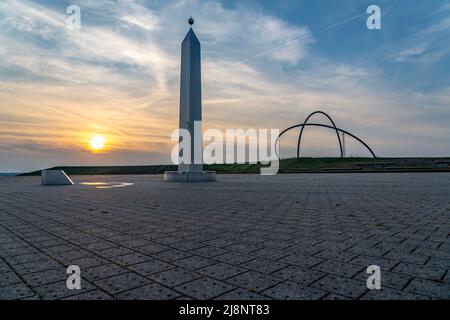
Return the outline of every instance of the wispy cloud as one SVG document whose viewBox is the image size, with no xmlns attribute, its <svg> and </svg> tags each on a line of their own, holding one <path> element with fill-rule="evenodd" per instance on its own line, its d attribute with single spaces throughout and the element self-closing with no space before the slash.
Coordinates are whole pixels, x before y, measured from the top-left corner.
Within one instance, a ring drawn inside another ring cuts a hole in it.
<svg viewBox="0 0 450 320">
<path fill-rule="evenodd" d="M 0 139 L 0 164 L 5 167 L 34 169 L 25 158 L 33 151 L 33 156 L 42 159 L 36 165 L 45 163 L 64 164 L 73 158 L 73 163 L 156 163 L 169 160 L 171 146 L 170 133 L 178 124 L 178 99 L 180 42 L 187 30 L 186 19 L 192 13 L 196 21 L 194 28 L 202 42 L 204 118 L 205 128 L 256 127 L 284 127 L 302 121 L 306 114 L 318 108 L 331 113 L 341 125 L 369 139 L 381 154 L 396 155 L 394 144 L 408 145 L 409 139 L 404 133 L 416 132 L 416 141 L 434 139 L 441 144 L 435 148 L 436 155 L 449 146 L 442 137 L 449 134 L 446 124 L 450 119 L 448 104 L 449 89 L 428 93 L 414 92 L 405 88 L 392 88 L 385 81 L 385 71 L 369 63 L 333 59 L 333 55 L 325 56 L 316 47 L 321 44 L 321 34 L 329 31 L 327 26 L 342 23 L 356 23 L 356 19 L 337 20 L 314 31 L 300 22 L 282 18 L 273 13 L 238 3 L 228 7 L 216 1 L 200 1 L 146 2 L 142 1 L 84 0 L 75 1 L 82 9 L 82 28 L 78 31 L 67 30 L 65 8 L 59 1 L 47 4 L 23 0 L 5 0 L 0 3 Z M 433 24 L 415 32 L 410 39 L 402 42 L 391 58 L 398 63 L 420 59 L 432 60 L 445 52 L 444 47 L 437 53 L 434 45 L 448 33 L 448 18 L 442 17 L 443 9 L 433 17 Z M 90 155 L 86 150 L 86 141 L 95 133 L 105 134 L 111 146 L 109 154 Z M 314 141 L 324 141 L 316 130 L 313 141 L 305 142 L 306 151 L 318 151 Z M 335 150 L 333 145 L 324 149 Z M 294 144 L 282 143 L 289 147 Z"/>
<path fill-rule="evenodd" d="M 431 24 L 420 29 L 403 41 L 400 45 L 400 49 L 391 55 L 391 58 L 398 62 L 426 63 L 427 64 L 433 63 L 450 54 L 450 45 L 447 44 L 450 42 L 450 7 L 448 3 L 441 6 L 431 14 L 427 15 L 424 19 L 432 19 Z"/>
</svg>

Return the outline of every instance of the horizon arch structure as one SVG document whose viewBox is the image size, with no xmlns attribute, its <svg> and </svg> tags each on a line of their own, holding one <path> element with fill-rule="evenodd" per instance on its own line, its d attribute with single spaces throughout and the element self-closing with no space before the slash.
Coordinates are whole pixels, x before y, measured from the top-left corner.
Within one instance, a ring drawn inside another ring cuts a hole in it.
<svg viewBox="0 0 450 320">
<path fill-rule="evenodd" d="M 342 142 L 340 136 L 334 121 L 332 119 L 328 114 L 322 111 L 316 111 L 314 112 L 313 112 L 307 117 L 303 123 L 303 124 L 307 124 L 310 118 L 317 114 L 321 114 L 325 116 L 330 122 L 334 128 L 338 139 L 341 156 L 343 159 L 344 155 L 342 144 Z M 299 134 L 297 146 L 297 158 L 301 157 L 300 156 L 300 149 L 303 132 L 306 126 L 302 126 Z"/>
<path fill-rule="evenodd" d="M 373 158 L 377 158 L 376 154 L 372 150 L 367 143 L 366 143 L 361 139 L 349 132 L 345 130 L 338 128 L 335 123 L 329 115 L 322 111 L 315 111 L 308 116 L 303 123 L 292 126 L 284 130 L 278 135 L 275 145 L 279 143 L 280 138 L 286 133 L 292 129 L 301 128 L 298 139 L 297 146 L 297 158 L 300 158 L 300 152 L 301 142 L 303 135 L 304 128 L 309 126 L 314 127 L 321 127 L 335 130 L 337 136 L 341 154 L 341 158 L 344 158 L 343 148 L 342 147 L 342 142 L 340 137 L 339 132 L 341 132 L 348 135 L 362 144 L 371 154 Z M 317 114 L 321 114 L 325 116 L 329 120 L 332 125 L 328 125 L 316 123 L 308 123 L 308 122 L 312 116 Z M 276 150 L 278 159 L 280 159 L 280 156 Z"/>
</svg>

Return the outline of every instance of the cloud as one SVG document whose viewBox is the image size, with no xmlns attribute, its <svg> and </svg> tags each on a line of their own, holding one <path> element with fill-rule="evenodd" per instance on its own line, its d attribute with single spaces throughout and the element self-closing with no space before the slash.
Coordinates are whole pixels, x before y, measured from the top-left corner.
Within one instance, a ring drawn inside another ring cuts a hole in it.
<svg viewBox="0 0 450 320">
<path fill-rule="evenodd" d="M 195 12 L 194 28 L 202 43 L 204 128 L 283 128 L 302 121 L 308 112 L 322 109 L 332 114 L 341 127 L 369 139 L 383 153 L 393 150 L 396 143 L 407 145 L 410 141 L 405 132 L 417 134 L 416 141 L 433 141 L 443 147 L 436 148 L 436 153 L 449 146 L 444 137 L 449 134 L 448 89 L 431 93 L 423 93 L 390 87 L 385 81 L 385 73 L 377 67 L 351 60 L 345 61 L 324 57 L 314 47 L 321 40 L 306 26 L 239 3 L 232 7 L 213 1 L 144 2 L 140 1 L 86 0 L 76 1 L 82 11 L 82 29 L 74 32 L 66 28 L 65 8 L 57 2 L 51 6 L 24 0 L 0 2 L 0 67 L 4 72 L 0 76 L 0 149 L 8 151 L 8 159 L 27 157 L 28 148 L 46 160 L 49 153 L 60 159 L 62 164 L 70 159 L 80 163 L 99 162 L 86 154 L 86 142 L 92 134 L 104 134 L 113 148 L 103 161 L 131 164 L 146 158 L 151 163 L 160 163 L 171 148 L 170 134 L 178 125 L 178 104 L 180 44 L 187 30 L 186 17 Z M 431 59 L 436 40 L 447 31 L 447 22 L 444 18 L 440 23 L 416 32 L 411 42 L 405 41 L 393 57 L 399 61 L 412 61 L 416 59 Z M 324 143 L 323 152 L 336 149 L 317 131 L 312 130 L 315 138 L 305 142 L 306 152 L 315 152 L 320 149 L 315 141 Z M 289 148 L 296 143 L 282 143 Z"/>
<path fill-rule="evenodd" d="M 391 59 L 397 62 L 403 63 L 405 62 L 427 64 L 435 63 L 450 53 L 450 47 L 447 45 L 450 40 L 450 17 L 448 14 L 450 11 L 450 6 L 446 3 L 438 8 L 435 12 L 424 17 L 431 20 L 432 24 L 420 29 L 403 41 L 402 41 L 398 50 L 390 55 Z M 436 17 L 436 15 L 442 15 L 442 17 Z"/>
</svg>

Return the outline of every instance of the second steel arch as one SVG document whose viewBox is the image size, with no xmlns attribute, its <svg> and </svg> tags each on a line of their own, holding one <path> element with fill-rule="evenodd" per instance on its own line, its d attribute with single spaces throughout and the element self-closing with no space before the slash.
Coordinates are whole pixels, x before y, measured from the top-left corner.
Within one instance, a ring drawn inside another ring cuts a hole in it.
<svg viewBox="0 0 450 320">
<path fill-rule="evenodd" d="M 315 111 L 308 116 L 304 122 L 303 121 L 304 126 L 301 126 L 301 128 L 298 139 L 297 148 L 297 158 L 301 157 L 300 156 L 300 149 L 301 141 L 304 129 L 306 126 L 308 122 L 311 117 L 317 114 L 321 114 L 328 118 L 335 130 L 338 140 L 340 149 L 341 157 L 342 159 L 344 156 L 342 142 L 339 133 L 339 131 L 331 117 L 326 113 L 322 111 Z"/>
</svg>

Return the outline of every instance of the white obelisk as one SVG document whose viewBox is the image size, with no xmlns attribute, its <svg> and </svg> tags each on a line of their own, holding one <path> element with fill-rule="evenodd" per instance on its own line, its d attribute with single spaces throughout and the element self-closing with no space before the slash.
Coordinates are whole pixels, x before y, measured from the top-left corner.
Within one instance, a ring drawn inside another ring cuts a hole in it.
<svg viewBox="0 0 450 320">
<path fill-rule="evenodd" d="M 199 41 L 192 28 L 194 20 L 190 17 L 188 21 L 190 28 L 182 43 L 181 54 L 180 98 L 179 128 L 187 130 L 190 135 L 190 149 L 187 155 L 180 154 L 181 161 L 178 165 L 178 172 L 165 172 L 164 179 L 167 181 L 212 181 L 216 179 L 215 172 L 207 172 L 203 171 L 202 156 L 203 152 L 202 145 L 202 131 L 201 127 L 202 115 L 201 82 L 201 46 Z M 182 148 L 179 153 L 186 152 Z"/>
<path fill-rule="evenodd" d="M 198 137 L 201 137 L 201 132 L 197 132 L 197 140 L 195 142 L 195 132 L 194 128 L 195 122 L 198 122 L 196 130 L 201 123 L 202 119 L 201 90 L 201 50 L 200 43 L 191 26 L 182 43 L 181 54 L 180 98 L 179 128 L 187 130 L 190 134 L 191 140 L 190 144 L 191 148 L 190 156 L 190 160 L 188 164 L 181 163 L 178 167 L 178 172 L 201 172 L 203 169 L 201 153 L 197 155 L 197 159 L 195 159 L 195 152 L 199 153 L 202 149 L 202 141 Z M 191 17 L 188 22 L 192 27 L 193 21 Z M 194 146 L 198 147 L 195 150 Z"/>
</svg>

